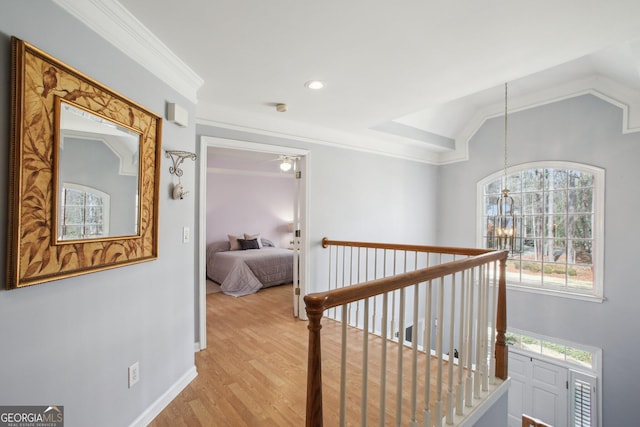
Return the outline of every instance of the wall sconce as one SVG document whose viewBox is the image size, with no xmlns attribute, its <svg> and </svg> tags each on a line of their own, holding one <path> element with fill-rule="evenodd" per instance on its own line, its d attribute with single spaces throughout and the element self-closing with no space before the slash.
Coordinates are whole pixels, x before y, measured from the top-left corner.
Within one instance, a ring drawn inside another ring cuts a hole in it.
<svg viewBox="0 0 640 427">
<path fill-rule="evenodd" d="M 167 158 L 171 158 L 173 165 L 169 167 L 170 174 L 178 176 L 178 184 L 175 184 L 172 193 L 173 198 L 177 200 L 183 199 L 189 193 L 186 191 L 181 183 L 180 177 L 183 175 L 183 171 L 180 167 L 184 161 L 184 160 L 188 158 L 194 161 L 197 159 L 197 155 L 194 153 L 182 151 L 165 150 L 165 155 Z"/>
</svg>

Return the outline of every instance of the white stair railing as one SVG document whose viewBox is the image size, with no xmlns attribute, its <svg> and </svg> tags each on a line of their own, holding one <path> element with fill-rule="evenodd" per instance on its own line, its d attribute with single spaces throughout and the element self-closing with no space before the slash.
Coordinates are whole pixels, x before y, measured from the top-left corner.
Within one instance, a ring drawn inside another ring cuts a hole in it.
<svg viewBox="0 0 640 427">
<path fill-rule="evenodd" d="M 496 377 L 506 379 L 506 348 L 503 343 L 506 324 L 499 324 L 500 319 L 506 320 L 506 306 L 498 291 L 503 284 L 506 253 L 474 249 L 332 241 L 324 238 L 323 245 L 329 249 L 329 291 L 305 296 L 310 324 L 308 389 L 307 398 L 307 426 L 322 426 L 322 385 L 320 347 L 320 320 L 324 317 L 341 322 L 340 399 L 340 426 L 359 419 L 362 426 L 367 425 L 374 411 L 380 426 L 388 425 L 390 414 L 394 414 L 393 424 L 403 426 L 403 417 L 407 417 L 409 426 L 433 426 L 452 425 L 482 398 Z M 362 341 L 357 357 L 361 365 L 356 373 L 348 370 L 350 334 L 359 330 Z M 357 383 L 360 388 L 359 416 L 348 414 L 347 389 Z M 371 396 L 369 388 L 374 382 L 379 388 L 378 396 Z M 373 364 L 379 364 L 378 373 L 368 369 Z M 362 377 L 356 382 L 352 380 L 354 375 Z"/>
</svg>

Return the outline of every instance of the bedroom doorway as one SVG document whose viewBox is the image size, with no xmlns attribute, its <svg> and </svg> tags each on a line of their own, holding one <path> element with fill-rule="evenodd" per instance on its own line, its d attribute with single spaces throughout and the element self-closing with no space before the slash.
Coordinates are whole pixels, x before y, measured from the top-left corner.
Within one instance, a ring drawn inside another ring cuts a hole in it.
<svg viewBox="0 0 640 427">
<path fill-rule="evenodd" d="M 270 155 L 272 159 L 276 159 L 280 156 L 285 156 L 293 160 L 292 164 L 296 178 L 292 209 L 293 215 L 291 226 L 293 234 L 290 248 L 294 251 L 294 270 L 292 304 L 292 311 L 294 316 L 306 320 L 302 299 L 306 292 L 306 285 L 308 281 L 308 261 L 306 255 L 308 251 L 308 225 L 307 220 L 308 198 L 308 187 L 306 178 L 308 173 L 308 151 L 295 148 L 255 143 L 208 136 L 200 136 L 199 163 L 199 204 L 198 261 L 199 269 L 198 273 L 199 281 L 196 292 L 197 305 L 196 316 L 196 340 L 195 347 L 196 351 L 206 349 L 206 288 L 207 202 L 207 178 L 208 168 L 207 159 L 210 149 L 228 150 L 239 156 L 249 156 Z"/>
</svg>

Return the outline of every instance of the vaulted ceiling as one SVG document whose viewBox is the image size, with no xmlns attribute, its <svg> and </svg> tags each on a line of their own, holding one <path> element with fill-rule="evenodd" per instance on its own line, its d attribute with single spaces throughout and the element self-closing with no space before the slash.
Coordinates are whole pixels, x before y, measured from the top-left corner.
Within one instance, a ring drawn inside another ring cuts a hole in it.
<svg viewBox="0 0 640 427">
<path fill-rule="evenodd" d="M 640 0 L 470 0 L 466 1 L 408 0 L 397 2 L 377 0 L 327 0 L 320 2 L 281 0 L 178 0 L 120 0 L 119 4 L 132 14 L 137 25 L 144 26 L 184 63 L 203 83 L 197 92 L 199 122 L 331 143 L 434 163 L 443 163 L 465 158 L 467 140 L 483 119 L 503 113 L 504 82 L 509 82 L 509 100 L 514 110 L 589 91 L 608 97 L 633 113 L 640 98 Z M 305 87 L 305 81 L 321 79 L 326 87 L 316 92 Z M 64 6 L 87 0 L 54 0 Z M 287 103 L 287 112 L 275 111 L 278 103 Z M 90 0 L 94 3 L 117 4 L 114 0 Z"/>
</svg>

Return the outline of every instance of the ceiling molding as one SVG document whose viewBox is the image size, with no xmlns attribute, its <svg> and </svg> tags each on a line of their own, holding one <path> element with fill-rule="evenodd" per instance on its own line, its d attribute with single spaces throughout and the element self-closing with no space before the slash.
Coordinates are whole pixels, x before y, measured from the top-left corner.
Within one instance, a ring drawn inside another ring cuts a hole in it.
<svg viewBox="0 0 640 427">
<path fill-rule="evenodd" d="M 621 125 L 622 134 L 640 132 L 640 92 L 603 76 L 595 75 L 582 79 L 576 80 L 523 96 L 509 99 L 509 114 L 534 108 L 558 102 L 583 95 L 590 94 L 620 108 L 623 114 Z M 448 164 L 468 160 L 469 152 L 468 146 L 471 139 L 487 120 L 504 115 L 504 103 L 496 103 L 477 110 L 473 117 L 468 121 L 465 127 L 456 138 L 456 151 L 440 153 L 438 164 Z"/>
<path fill-rule="evenodd" d="M 440 135 L 408 125 L 402 123 L 391 121 L 390 121 L 371 127 L 371 129 L 393 135 L 418 141 L 422 143 L 431 145 L 436 151 L 440 150 L 447 151 L 455 149 L 455 141 L 451 138 Z"/>
<path fill-rule="evenodd" d="M 196 122 L 201 125 L 216 127 L 242 132 L 316 144 L 338 148 L 352 150 L 429 164 L 437 164 L 437 153 L 424 144 L 414 141 L 391 136 L 381 139 L 375 131 L 369 130 L 371 136 L 361 134 L 357 135 L 307 124 L 276 119 L 261 115 L 251 115 L 244 112 L 236 111 L 210 104 L 200 103 L 197 108 L 197 115 Z M 216 117 L 215 121 L 209 117 Z"/>
<path fill-rule="evenodd" d="M 204 82 L 201 78 L 135 17 L 116 0 L 52 0 L 77 19 L 160 79 L 194 104 L 198 102 L 197 93 Z"/>
</svg>

